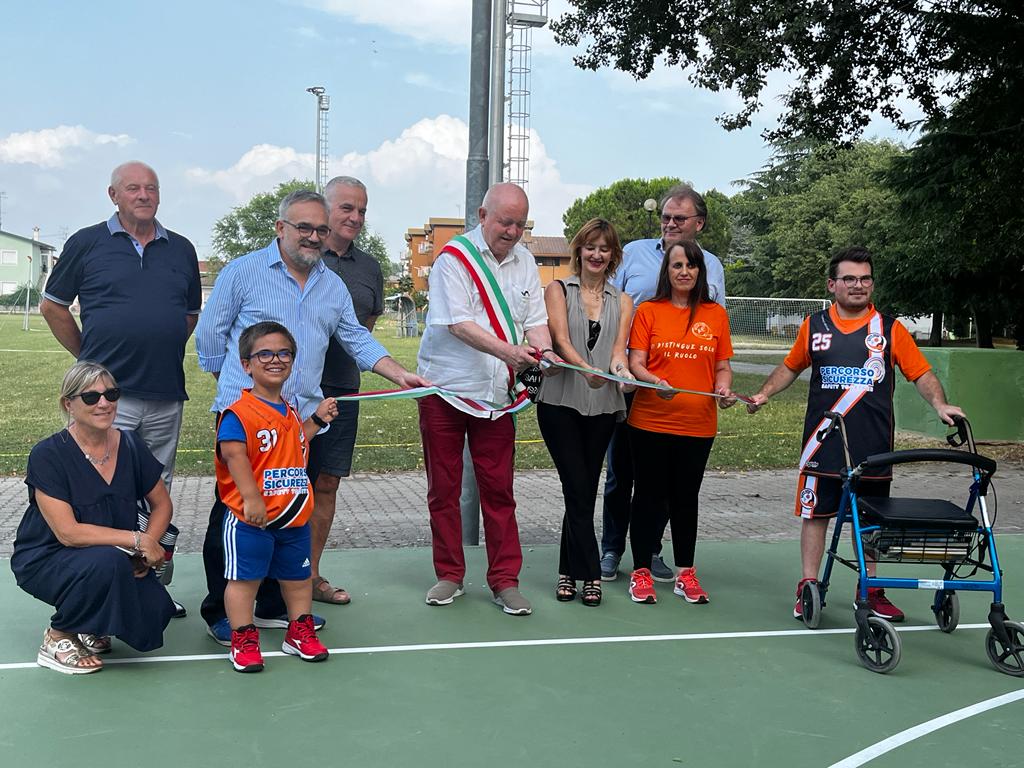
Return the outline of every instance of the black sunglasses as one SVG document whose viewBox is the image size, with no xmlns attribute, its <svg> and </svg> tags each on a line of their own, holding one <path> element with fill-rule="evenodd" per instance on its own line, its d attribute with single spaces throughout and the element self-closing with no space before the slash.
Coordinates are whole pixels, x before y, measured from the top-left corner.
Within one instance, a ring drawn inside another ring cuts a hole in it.
<svg viewBox="0 0 1024 768">
<path fill-rule="evenodd" d="M 69 396 L 69 400 L 77 397 L 81 398 L 83 403 L 90 406 L 97 404 L 101 396 L 111 403 L 116 402 L 121 396 L 121 388 L 113 387 L 101 392 L 92 390 L 84 391 L 76 395 Z"/>
</svg>

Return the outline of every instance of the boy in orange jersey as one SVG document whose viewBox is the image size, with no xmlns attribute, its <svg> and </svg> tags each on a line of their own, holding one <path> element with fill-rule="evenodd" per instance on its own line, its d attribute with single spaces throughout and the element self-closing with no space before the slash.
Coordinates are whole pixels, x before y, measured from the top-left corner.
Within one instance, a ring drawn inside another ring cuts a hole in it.
<svg viewBox="0 0 1024 768">
<path fill-rule="evenodd" d="M 226 580 L 225 607 L 232 630 L 230 658 L 235 671 L 256 672 L 263 670 L 258 631 L 253 622 L 253 606 L 260 583 L 266 577 L 278 579 L 288 612 L 289 623 L 282 651 L 312 662 L 325 660 L 329 653 L 316 636 L 311 608 L 310 532 L 308 522 L 314 502 L 306 471 L 308 440 L 338 415 L 335 399 L 324 399 L 306 422 L 301 422 L 296 409 L 281 398 L 282 387 L 290 375 L 296 351 L 296 340 L 283 324 L 263 321 L 245 329 L 239 339 L 240 364 L 253 381 L 252 390 L 243 390 L 239 399 L 220 414 L 215 462 L 219 496 L 228 509 L 223 526 Z"/>
</svg>

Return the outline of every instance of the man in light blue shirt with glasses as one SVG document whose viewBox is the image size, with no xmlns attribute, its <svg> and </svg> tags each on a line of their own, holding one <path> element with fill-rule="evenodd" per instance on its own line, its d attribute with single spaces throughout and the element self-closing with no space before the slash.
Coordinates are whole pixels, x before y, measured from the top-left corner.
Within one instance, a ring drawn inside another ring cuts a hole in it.
<svg viewBox="0 0 1024 768">
<path fill-rule="evenodd" d="M 230 262 L 220 273 L 196 329 L 196 346 L 200 367 L 217 378 L 217 393 L 211 410 L 218 414 L 237 400 L 242 390 L 253 385 L 241 365 L 238 342 L 243 329 L 262 321 L 275 321 L 287 327 L 298 343 L 291 375 L 283 387 L 282 396 L 297 408 L 302 419 L 309 418 L 322 398 L 320 384 L 329 340 L 335 338 L 363 371 L 371 370 L 404 388 L 429 385 L 425 379 L 401 367 L 358 321 L 345 282 L 322 263 L 323 244 L 330 233 L 326 200 L 313 190 L 297 190 L 282 200 L 275 228 L 277 237 L 267 246 Z M 226 509 L 217 498 L 212 509 L 203 551 L 209 592 L 201 608 L 212 637 L 223 645 L 229 645 L 231 633 L 223 608 L 224 556 L 221 529 Z M 266 581 L 257 594 L 256 627 L 287 627 L 287 617 L 276 582 Z"/>
<path fill-rule="evenodd" d="M 636 240 L 624 246 L 622 263 L 611 280 L 617 287 L 631 296 L 635 307 L 654 296 L 661 266 L 666 250 L 683 240 L 695 240 L 707 221 L 707 206 L 702 196 L 687 184 L 679 184 L 670 188 L 661 199 L 661 238 Z M 607 454 L 606 479 L 604 494 L 601 572 L 603 581 L 616 579 L 619 562 L 625 549 L 633 486 L 632 464 L 625 421 L 615 429 Z M 706 266 L 710 299 L 724 306 L 725 298 L 724 269 L 722 263 L 714 254 L 702 249 Z M 651 570 L 654 578 L 660 581 L 674 581 L 675 574 L 664 562 L 658 553 L 654 553 Z M 660 526 L 663 533 L 667 521 Z M 631 402 L 631 396 L 627 395 L 627 402 Z"/>
</svg>

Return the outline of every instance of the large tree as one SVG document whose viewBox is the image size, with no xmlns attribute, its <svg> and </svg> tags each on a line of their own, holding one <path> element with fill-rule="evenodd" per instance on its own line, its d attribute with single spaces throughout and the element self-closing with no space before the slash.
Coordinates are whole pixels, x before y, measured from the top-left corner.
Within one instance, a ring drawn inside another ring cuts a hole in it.
<svg viewBox="0 0 1024 768">
<path fill-rule="evenodd" d="M 692 84 L 712 91 L 731 90 L 741 98 L 741 109 L 718 119 L 728 130 L 746 126 L 760 106 L 770 74 L 788 80 L 778 124 L 764 134 L 775 143 L 809 139 L 849 144 L 878 113 L 902 129 L 913 125 L 907 113 L 924 112 L 927 132 L 889 182 L 900 199 L 896 211 L 906 240 L 899 273 L 891 276 L 889 297 L 926 309 L 970 313 L 975 317 L 980 344 L 988 344 L 990 331 L 1003 323 L 1015 330 L 1019 346 L 1024 347 L 1024 304 L 1021 300 L 1021 243 L 1024 238 L 1020 178 L 1024 177 L 1024 153 L 1020 152 L 1024 111 L 1024 3 L 1020 0 L 702 0 L 568 0 L 575 8 L 552 25 L 561 44 L 583 46 L 576 65 L 591 69 L 611 65 L 642 80 L 659 60 L 683 68 Z M 748 278 L 765 278 L 751 271 Z"/>
<path fill-rule="evenodd" d="M 855 138 L 877 112 L 901 127 L 908 127 L 905 105 L 912 101 L 931 119 L 944 114 L 948 104 L 970 90 L 992 88 L 995 95 L 1008 77 L 1020 84 L 1024 62 L 1024 4 L 1019 0 L 654 0 L 568 0 L 573 9 L 551 25 L 560 44 L 585 46 L 574 61 L 587 70 L 611 65 L 640 79 L 649 75 L 659 59 L 685 69 L 692 84 L 713 91 L 732 90 L 742 99 L 742 108 L 719 119 L 729 129 L 747 126 L 758 108 L 770 74 L 781 72 L 793 79 L 783 98 L 784 108 L 777 127 L 767 133 L 772 140 L 808 137 L 830 140 Z"/>
<path fill-rule="evenodd" d="M 669 188 L 681 182 L 672 176 L 652 179 L 623 179 L 576 200 L 563 214 L 564 234 L 570 240 L 585 222 L 596 217 L 605 219 L 613 224 L 622 243 L 658 236 L 660 232 L 659 209 L 648 212 L 644 207 L 645 200 L 659 201 Z M 703 195 L 708 207 L 708 216 L 699 238 L 701 246 L 725 260 L 732 236 L 728 212 L 728 197 L 716 190 L 710 190 Z"/>
<path fill-rule="evenodd" d="M 275 237 L 275 225 L 281 200 L 292 192 L 301 189 L 313 189 L 316 185 L 310 181 L 294 179 L 279 184 L 274 191 L 256 194 L 247 204 L 235 208 L 215 223 L 213 231 L 213 243 L 218 259 L 223 263 L 265 246 Z M 364 227 L 356 240 L 356 245 L 374 257 L 380 264 L 385 280 L 395 271 L 395 265 L 390 259 L 385 241 L 380 235 Z"/>
<path fill-rule="evenodd" d="M 888 142 L 859 142 L 847 148 L 821 143 L 802 142 L 780 146 L 769 165 L 747 180 L 748 188 L 731 199 L 731 208 L 749 244 L 743 260 L 733 265 L 727 277 L 731 295 L 763 295 L 789 297 L 824 297 L 827 263 L 834 250 L 853 245 L 865 245 L 885 260 L 894 250 L 901 253 L 903 234 L 893 215 L 896 196 L 881 179 L 896 157 L 903 155 L 903 148 Z"/>
</svg>

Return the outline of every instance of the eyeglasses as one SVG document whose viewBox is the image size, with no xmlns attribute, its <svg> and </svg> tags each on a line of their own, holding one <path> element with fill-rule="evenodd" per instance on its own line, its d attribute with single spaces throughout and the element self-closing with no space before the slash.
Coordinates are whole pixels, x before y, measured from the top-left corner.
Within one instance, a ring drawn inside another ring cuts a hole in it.
<svg viewBox="0 0 1024 768">
<path fill-rule="evenodd" d="M 250 355 L 249 359 L 255 358 L 264 364 L 268 364 L 273 361 L 275 357 L 282 363 L 286 364 L 292 361 L 294 355 L 292 351 L 288 349 L 281 349 L 276 352 L 266 349 L 262 349 Z"/>
<path fill-rule="evenodd" d="M 672 215 L 662 214 L 660 220 L 663 225 L 667 225 L 671 222 L 678 226 L 683 226 L 690 219 L 699 218 L 703 218 L 700 214 L 690 215 Z"/>
<path fill-rule="evenodd" d="M 324 225 L 323 226 L 315 227 L 307 223 L 296 224 L 282 219 L 283 223 L 287 224 L 297 230 L 302 237 L 308 237 L 315 232 L 321 240 L 326 239 L 329 235 L 331 231 L 329 227 Z"/>
<path fill-rule="evenodd" d="M 121 388 L 113 387 L 102 392 L 91 390 L 84 391 L 76 395 L 69 396 L 69 399 L 80 398 L 85 405 L 92 406 L 98 403 L 101 396 L 111 403 L 115 402 L 121 397 Z"/>
<path fill-rule="evenodd" d="M 864 287 L 871 287 L 873 283 L 873 276 L 869 275 L 860 277 L 847 275 L 834 278 L 834 281 L 838 282 L 841 281 L 847 288 L 851 288 L 859 284 Z"/>
</svg>

